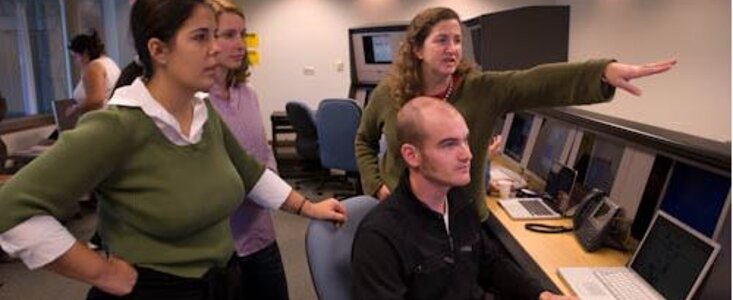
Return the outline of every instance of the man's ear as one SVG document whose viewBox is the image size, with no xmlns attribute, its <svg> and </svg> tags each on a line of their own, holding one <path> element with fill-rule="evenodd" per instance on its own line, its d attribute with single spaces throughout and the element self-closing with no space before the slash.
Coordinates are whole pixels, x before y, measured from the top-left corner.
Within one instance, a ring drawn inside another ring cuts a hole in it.
<svg viewBox="0 0 733 300">
<path fill-rule="evenodd" d="M 168 60 L 169 49 L 166 43 L 157 38 L 150 38 L 147 43 L 147 47 L 150 54 L 153 65 L 166 65 Z"/>
<path fill-rule="evenodd" d="M 416 146 L 410 144 L 404 143 L 406 144 L 402 144 L 400 151 L 403 159 L 409 168 L 417 168 L 420 164 L 420 154 Z"/>
</svg>

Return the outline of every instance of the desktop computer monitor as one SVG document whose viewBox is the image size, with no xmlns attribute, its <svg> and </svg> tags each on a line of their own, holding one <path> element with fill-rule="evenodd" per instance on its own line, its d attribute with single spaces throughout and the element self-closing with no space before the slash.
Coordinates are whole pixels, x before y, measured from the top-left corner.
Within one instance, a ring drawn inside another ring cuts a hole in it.
<svg viewBox="0 0 733 300">
<path fill-rule="evenodd" d="M 614 181 L 615 173 L 612 169 L 611 162 L 609 159 L 598 157 L 591 157 L 590 161 L 584 182 L 584 186 L 588 189 L 596 188 L 605 191 L 610 192 Z"/>
<path fill-rule="evenodd" d="M 570 131 L 569 127 L 565 126 L 558 122 L 549 119 L 544 121 L 539 132 L 537 139 L 528 164 L 528 169 L 539 177 L 546 180 L 554 162 L 559 161 L 564 162 L 561 156 L 566 146 Z"/>
<path fill-rule="evenodd" d="M 511 126 L 505 144 L 504 153 L 518 162 L 521 162 L 523 153 L 530 133 L 534 116 L 528 113 L 515 113 L 511 122 Z"/>
<path fill-rule="evenodd" d="M 600 136 L 587 132 L 583 132 L 583 136 L 578 151 L 574 167 L 578 172 L 578 185 L 582 192 L 587 192 L 595 188 L 611 194 L 614 181 L 624 153 L 624 145 L 615 143 Z"/>
<path fill-rule="evenodd" d="M 668 213 L 706 236 L 714 238 L 715 234 L 720 230 L 721 217 L 728 201 L 729 197 L 731 182 L 730 176 L 693 166 L 683 162 L 677 161 L 675 163 L 665 189 L 660 205 L 660 209 Z"/>
<path fill-rule="evenodd" d="M 352 73 L 353 84 L 376 84 L 390 72 L 391 65 L 399 49 L 399 45 L 405 35 L 406 25 L 396 25 L 392 26 L 388 26 L 361 28 L 350 29 L 349 32 Z"/>
</svg>

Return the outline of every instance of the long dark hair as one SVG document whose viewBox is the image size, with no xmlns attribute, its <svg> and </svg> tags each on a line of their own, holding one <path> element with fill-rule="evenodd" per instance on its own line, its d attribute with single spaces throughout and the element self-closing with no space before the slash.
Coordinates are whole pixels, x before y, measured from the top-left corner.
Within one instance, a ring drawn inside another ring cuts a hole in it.
<svg viewBox="0 0 733 300">
<path fill-rule="evenodd" d="M 75 36 L 70 42 L 68 48 L 70 50 L 81 55 L 87 54 L 90 60 L 90 61 L 99 58 L 105 51 L 105 46 L 95 29 L 90 29 L 90 34 L 80 34 Z"/>
<path fill-rule="evenodd" d="M 115 89 L 121 86 L 125 86 L 131 84 L 135 78 L 142 76 L 147 79 L 151 78 L 155 71 L 153 67 L 151 56 L 146 45 L 150 39 L 156 38 L 166 43 L 170 42 L 187 19 L 192 15 L 195 8 L 199 5 L 203 5 L 210 7 L 208 3 L 203 0 L 137 0 L 133 5 L 130 17 L 130 27 L 137 55 L 136 59 L 123 69 L 119 78 L 115 85 Z"/>
</svg>

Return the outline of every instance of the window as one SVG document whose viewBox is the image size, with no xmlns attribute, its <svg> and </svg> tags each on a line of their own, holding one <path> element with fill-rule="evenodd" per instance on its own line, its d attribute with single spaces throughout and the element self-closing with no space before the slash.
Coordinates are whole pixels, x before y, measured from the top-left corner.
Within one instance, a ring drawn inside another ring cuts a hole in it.
<svg viewBox="0 0 733 300">
<path fill-rule="evenodd" d="M 96 28 L 100 35 L 104 33 L 102 25 L 101 0 L 60 1 L 55 0 L 12 0 L 8 1 L 0 1 L 0 44 L 6 45 L 0 52 L 0 91 L 8 103 L 8 118 L 29 116 L 37 114 L 51 113 L 51 101 L 70 97 L 73 83 L 79 79 L 79 71 L 71 72 L 74 64 L 67 49 L 68 41 L 72 33 L 83 32 L 89 28 Z"/>
</svg>

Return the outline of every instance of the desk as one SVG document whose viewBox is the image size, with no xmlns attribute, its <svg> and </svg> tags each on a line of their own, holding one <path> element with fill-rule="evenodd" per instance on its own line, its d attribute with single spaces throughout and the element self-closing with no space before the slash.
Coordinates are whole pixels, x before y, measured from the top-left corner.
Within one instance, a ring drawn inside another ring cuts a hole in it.
<svg viewBox="0 0 733 300">
<path fill-rule="evenodd" d="M 272 133 L 271 143 L 274 157 L 277 159 L 278 155 L 277 154 L 278 147 L 280 146 L 277 138 L 278 134 L 291 133 L 295 132 L 292 126 L 289 122 L 286 112 L 282 111 L 275 111 L 270 115 L 271 127 L 271 135 Z"/>
<path fill-rule="evenodd" d="M 512 220 L 499 205 L 494 197 L 487 197 L 486 202 L 493 216 L 489 220 L 489 224 L 500 240 L 523 269 L 541 276 L 539 279 L 546 288 L 554 288 L 555 292 L 560 292 L 568 295 L 572 294 L 571 290 L 562 280 L 557 273 L 558 267 L 585 266 L 624 266 L 630 258 L 630 254 L 607 248 L 603 248 L 593 253 L 585 252 L 575 238 L 574 233 L 546 234 L 527 231 L 523 225 L 530 222 L 552 225 L 572 226 L 572 220 L 568 218 L 559 220 L 525 221 Z"/>
</svg>

